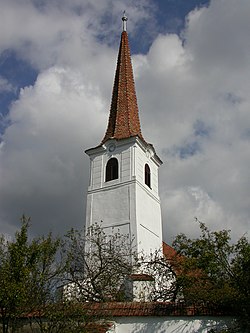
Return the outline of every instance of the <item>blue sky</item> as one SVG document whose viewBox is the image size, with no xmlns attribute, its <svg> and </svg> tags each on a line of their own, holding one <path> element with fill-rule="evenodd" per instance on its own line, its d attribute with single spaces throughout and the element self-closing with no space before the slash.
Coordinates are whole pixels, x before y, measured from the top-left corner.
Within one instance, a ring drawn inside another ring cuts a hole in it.
<svg viewBox="0 0 250 333">
<path fill-rule="evenodd" d="M 11 103 L 17 99 L 18 99 L 20 88 L 34 84 L 38 73 L 30 64 L 19 57 L 14 51 L 10 50 L 5 50 L 0 57 L 0 74 L 2 79 L 6 80 L 9 84 L 11 88 L 7 90 L 0 91 L 0 108 L 1 112 L 0 123 L 0 133 L 3 133 L 5 128 L 9 124 L 6 118 Z"/>
<path fill-rule="evenodd" d="M 142 34 L 147 24 L 147 20 L 141 22 L 141 25 L 136 34 L 131 40 L 131 52 L 136 53 L 146 53 L 148 50 L 153 40 L 158 33 L 175 33 L 180 34 L 184 27 L 186 15 L 195 8 L 208 5 L 209 1 L 205 0 L 192 0 L 188 1 L 184 0 L 171 0 L 167 1 L 155 0 L 152 4 L 152 9 L 154 12 L 154 17 L 151 18 L 149 24 L 154 26 L 154 31 L 152 34 L 148 33 L 142 40 L 139 36 Z M 31 85 L 33 85 L 39 72 L 31 63 L 26 61 L 15 50 L 7 49 L 1 53 L 0 60 L 0 71 L 1 77 L 8 81 L 12 88 L 11 90 L 0 92 L 1 96 L 0 102 L 1 116 L 1 125 L 0 129 L 2 133 L 6 125 L 4 117 L 7 115 L 9 106 L 12 101 L 18 98 L 20 88 Z M 38 6 L 42 6 L 41 4 L 34 1 L 34 5 Z M 105 39 L 105 30 L 102 37 Z"/>
<path fill-rule="evenodd" d="M 128 28 L 143 136 L 153 144 L 164 163 L 160 172 L 160 191 L 164 226 L 164 238 L 169 242 L 179 231 L 196 236 L 198 228 L 194 221 L 196 216 L 214 229 L 230 228 L 235 238 L 249 231 L 249 189 L 250 139 L 249 58 L 250 4 L 244 0 L 213 0 L 209 1 L 181 0 L 108 0 L 104 1 L 76 0 L 69 1 L 0 0 L 0 111 L 0 227 L 2 232 L 12 235 L 19 223 L 18 218 L 24 213 L 32 217 L 33 233 L 44 233 L 50 230 L 61 233 L 72 227 L 82 228 L 85 218 L 85 202 L 89 173 L 89 161 L 82 151 L 99 143 L 102 138 L 106 128 L 121 28 L 121 16 L 125 8 L 129 19 Z"/>
</svg>

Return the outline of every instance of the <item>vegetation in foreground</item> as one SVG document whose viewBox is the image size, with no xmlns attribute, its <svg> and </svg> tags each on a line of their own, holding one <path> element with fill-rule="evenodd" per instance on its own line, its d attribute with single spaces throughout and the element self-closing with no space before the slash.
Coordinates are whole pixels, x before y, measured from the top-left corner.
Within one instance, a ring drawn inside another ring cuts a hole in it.
<svg viewBox="0 0 250 333">
<path fill-rule="evenodd" d="M 163 257 L 157 252 L 153 253 L 148 258 L 142 254 L 136 257 L 132 242 L 128 236 L 117 233 L 107 236 L 100 226 L 94 225 L 84 232 L 72 230 L 62 239 L 54 237 L 50 234 L 29 239 L 30 219 L 23 216 L 21 220 L 21 226 L 13 240 L 8 240 L 3 234 L 0 238 L 0 320 L 3 333 L 14 332 L 22 332 L 24 325 L 35 332 L 88 332 L 93 331 L 93 323 L 104 325 L 110 318 L 99 317 L 89 312 L 82 306 L 83 302 L 95 302 L 124 301 L 128 300 L 128 296 L 124 290 L 124 282 L 133 273 L 145 273 L 152 276 L 154 282 L 150 289 L 144 292 L 150 293 L 147 299 L 154 301 L 170 301 L 207 306 L 222 311 L 226 311 L 239 319 L 233 332 L 249 332 L 250 294 L 250 245 L 246 237 L 240 238 L 234 245 L 231 241 L 230 232 L 225 230 L 212 232 L 203 223 L 199 222 L 201 233 L 200 238 L 190 239 L 182 233 L 176 237 L 173 243 L 176 254 L 170 258 Z M 70 287 L 67 299 L 58 298 L 58 290 L 62 290 L 64 286 Z"/>
</svg>

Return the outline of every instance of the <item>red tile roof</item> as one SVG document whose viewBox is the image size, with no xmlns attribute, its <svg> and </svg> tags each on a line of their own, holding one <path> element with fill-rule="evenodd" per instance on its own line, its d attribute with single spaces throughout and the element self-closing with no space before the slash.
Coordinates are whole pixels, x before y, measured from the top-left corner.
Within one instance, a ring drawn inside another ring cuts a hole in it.
<svg viewBox="0 0 250 333">
<path fill-rule="evenodd" d="M 211 307 L 204 305 L 192 305 L 188 306 L 184 303 L 157 302 L 110 302 L 108 303 L 86 303 L 82 306 L 86 309 L 86 314 L 89 315 L 93 314 L 110 318 L 115 317 L 122 317 L 127 316 L 131 317 L 136 316 L 188 316 L 209 315 L 213 315 L 218 316 L 227 314 L 231 314 L 229 312 L 215 307 Z"/>
<path fill-rule="evenodd" d="M 175 249 L 166 243 L 164 242 L 162 243 L 163 245 L 163 253 L 165 257 L 169 260 L 174 259 L 177 255 L 177 253 Z"/>
<path fill-rule="evenodd" d="M 136 281 L 154 281 L 154 279 L 151 275 L 145 274 L 132 274 L 129 276 L 131 280 Z"/>
<path fill-rule="evenodd" d="M 225 308 L 218 304 L 218 306 L 206 304 L 185 304 L 185 302 L 111 302 L 93 302 L 95 303 L 88 302 L 83 303 L 76 303 L 83 310 L 82 314 L 87 320 L 86 324 L 87 332 L 106 332 L 107 329 L 112 326 L 112 320 L 116 317 L 132 317 L 139 316 L 143 317 L 154 316 L 207 316 L 220 316 L 231 315 L 233 314 L 230 308 Z M 47 316 L 41 311 L 35 311 L 28 314 L 23 314 L 22 318 L 44 318 Z M 73 307 L 76 304 L 72 304 Z"/>
<path fill-rule="evenodd" d="M 128 37 L 127 32 L 123 31 L 121 35 L 121 38 L 116 71 L 113 89 L 111 105 L 109 118 L 107 131 L 102 141 L 102 145 L 109 139 L 113 138 L 118 140 L 136 136 L 140 137 L 143 140 L 141 132 L 137 102 L 131 59 Z"/>
</svg>

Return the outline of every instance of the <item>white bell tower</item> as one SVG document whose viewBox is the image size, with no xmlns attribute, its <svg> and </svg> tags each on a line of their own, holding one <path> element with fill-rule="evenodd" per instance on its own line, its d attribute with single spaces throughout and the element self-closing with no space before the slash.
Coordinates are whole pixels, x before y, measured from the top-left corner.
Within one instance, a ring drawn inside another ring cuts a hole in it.
<svg viewBox="0 0 250 333">
<path fill-rule="evenodd" d="M 101 223 L 106 233 L 119 230 L 122 234 L 128 234 L 135 239 L 137 254 L 141 251 L 148 253 L 162 248 L 162 226 L 160 200 L 158 190 L 158 168 L 162 163 L 151 144 L 147 143 L 144 139 L 141 132 L 139 117 L 128 38 L 126 30 L 126 15 L 123 19 L 123 30 L 121 38 L 114 84 L 108 125 L 106 133 L 100 145 L 94 148 L 89 148 L 86 152 L 90 158 L 90 179 L 87 196 L 86 227 L 94 223 Z"/>
</svg>

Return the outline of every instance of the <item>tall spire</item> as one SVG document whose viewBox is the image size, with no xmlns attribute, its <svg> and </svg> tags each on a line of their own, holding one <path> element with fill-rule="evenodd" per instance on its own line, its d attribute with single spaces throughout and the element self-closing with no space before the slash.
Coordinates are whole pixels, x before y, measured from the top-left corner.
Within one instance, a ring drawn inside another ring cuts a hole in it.
<svg viewBox="0 0 250 333">
<path fill-rule="evenodd" d="M 124 11 L 123 20 L 123 31 L 122 31 L 117 63 L 117 65 L 114 83 L 112 96 L 108 127 L 102 143 L 106 142 L 109 139 L 113 138 L 118 140 L 127 138 L 137 136 L 144 140 L 141 133 L 138 108 L 134 81 L 128 37 L 126 30 L 126 24 L 127 18 Z"/>
</svg>

